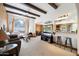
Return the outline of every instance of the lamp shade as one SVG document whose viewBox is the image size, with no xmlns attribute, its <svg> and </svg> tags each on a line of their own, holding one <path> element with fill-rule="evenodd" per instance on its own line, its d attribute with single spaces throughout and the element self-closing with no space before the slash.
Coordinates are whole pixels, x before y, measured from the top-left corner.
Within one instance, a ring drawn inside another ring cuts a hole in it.
<svg viewBox="0 0 79 59">
<path fill-rule="evenodd" d="M 5 41 L 3 40 L 9 39 L 9 37 L 1 28 L 0 31 L 0 41 Z"/>
</svg>

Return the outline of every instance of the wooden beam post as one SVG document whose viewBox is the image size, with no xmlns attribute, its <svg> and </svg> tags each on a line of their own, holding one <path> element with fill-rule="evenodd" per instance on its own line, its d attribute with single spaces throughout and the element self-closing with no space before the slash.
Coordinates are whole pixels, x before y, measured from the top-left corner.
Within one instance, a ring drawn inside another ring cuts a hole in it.
<svg viewBox="0 0 79 59">
<path fill-rule="evenodd" d="M 9 32 L 9 26 L 8 15 L 6 17 L 6 24 L 7 26 L 6 31 Z"/>
<path fill-rule="evenodd" d="M 14 15 L 12 18 L 12 32 L 14 32 Z"/>
</svg>

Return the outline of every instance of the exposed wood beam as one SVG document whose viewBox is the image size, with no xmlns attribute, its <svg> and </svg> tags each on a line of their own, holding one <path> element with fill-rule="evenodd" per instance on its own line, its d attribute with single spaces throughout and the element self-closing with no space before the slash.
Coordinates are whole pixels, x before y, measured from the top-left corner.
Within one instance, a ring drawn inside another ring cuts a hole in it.
<svg viewBox="0 0 79 59">
<path fill-rule="evenodd" d="M 58 7 L 55 3 L 48 3 L 49 5 L 55 9 L 59 8 Z"/>
<path fill-rule="evenodd" d="M 37 18 L 25 15 L 18 13 L 6 10 L 8 11 L 5 12 L 10 13 L 22 16 L 34 19 L 35 19 Z"/>
<path fill-rule="evenodd" d="M 15 7 L 4 3 L 4 6 L 7 7 L 18 10 L 29 14 L 40 17 L 40 15 L 27 11 L 20 8 Z"/>
<path fill-rule="evenodd" d="M 7 14 L 6 18 L 6 22 L 7 26 L 6 24 L 7 28 L 6 26 L 6 31 L 9 32 L 9 26 L 8 21 L 9 23 L 9 18 Z"/>
<path fill-rule="evenodd" d="M 12 32 L 14 32 L 14 15 L 12 18 Z"/>
<path fill-rule="evenodd" d="M 29 6 L 31 8 L 43 13 L 46 14 L 47 12 L 43 10 L 42 9 L 35 6 L 30 3 L 24 3 L 24 5 Z"/>
</svg>

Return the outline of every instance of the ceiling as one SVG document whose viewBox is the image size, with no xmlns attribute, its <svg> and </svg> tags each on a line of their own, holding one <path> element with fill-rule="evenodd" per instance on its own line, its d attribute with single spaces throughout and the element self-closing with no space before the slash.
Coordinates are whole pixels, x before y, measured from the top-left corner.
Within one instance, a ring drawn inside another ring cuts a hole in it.
<svg viewBox="0 0 79 59">
<path fill-rule="evenodd" d="M 76 15 L 75 9 L 76 9 L 74 4 L 72 3 L 6 3 L 2 4 L 4 5 L 6 10 L 8 14 L 16 16 L 14 17 L 17 18 L 21 17 L 22 18 L 27 17 L 30 19 L 28 20 L 33 19 L 35 20 L 35 23 L 41 23 L 41 24 L 46 22 L 47 21 L 52 23 L 56 18 L 62 16 L 64 14 L 71 13 L 71 15 L 68 15 L 71 17 L 69 19 L 75 19 Z M 74 15 L 74 18 L 73 17 Z"/>
<path fill-rule="evenodd" d="M 8 11 L 8 15 L 9 14 L 15 15 L 13 14 L 21 16 L 27 16 L 29 18 L 37 19 L 46 15 L 47 15 L 48 12 L 49 14 L 50 10 L 55 11 L 56 9 L 51 6 L 47 3 L 29 3 L 34 6 L 28 6 L 28 3 L 24 4 L 26 3 L 7 3 L 3 5 L 5 6 L 7 13 Z M 41 11 L 31 7 L 36 7 L 42 10 L 43 11 L 45 11 L 43 12 L 42 13 Z M 45 12 L 46 12 L 47 13 L 43 13 Z M 58 5 L 57 3 L 56 5 Z M 18 8 L 19 8 L 19 9 L 18 10 Z"/>
</svg>

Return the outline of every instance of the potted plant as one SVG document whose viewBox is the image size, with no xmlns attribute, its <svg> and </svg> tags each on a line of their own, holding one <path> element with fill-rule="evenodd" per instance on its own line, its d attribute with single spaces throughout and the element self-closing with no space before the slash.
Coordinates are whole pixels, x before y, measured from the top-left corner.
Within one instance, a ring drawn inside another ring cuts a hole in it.
<svg viewBox="0 0 79 59">
<path fill-rule="evenodd" d="M 1 47 L 5 44 L 5 40 L 9 38 L 7 34 L 6 36 L 6 34 L 1 28 L 0 30 L 0 47 Z"/>
</svg>

